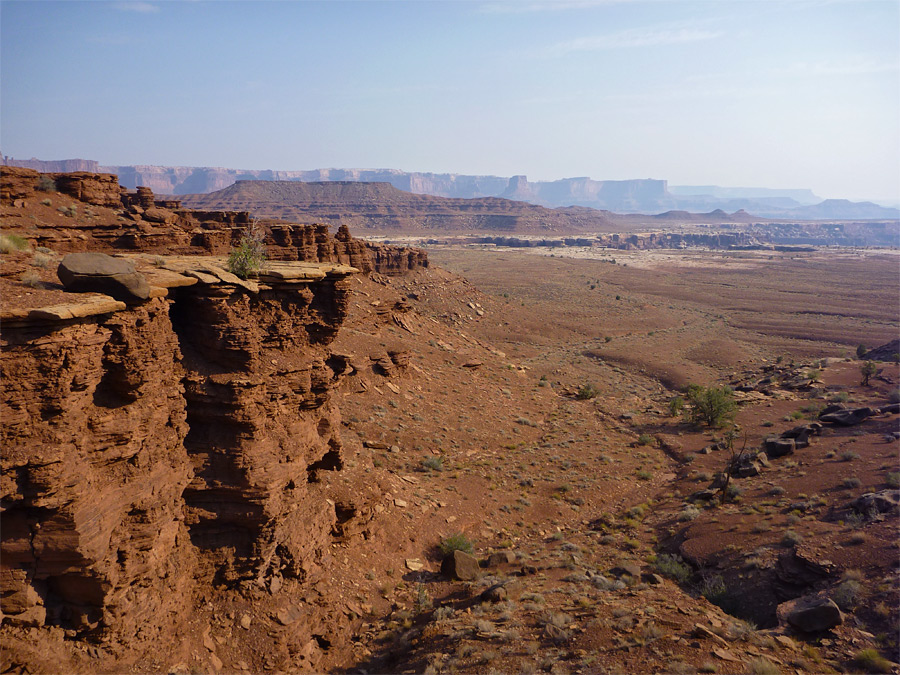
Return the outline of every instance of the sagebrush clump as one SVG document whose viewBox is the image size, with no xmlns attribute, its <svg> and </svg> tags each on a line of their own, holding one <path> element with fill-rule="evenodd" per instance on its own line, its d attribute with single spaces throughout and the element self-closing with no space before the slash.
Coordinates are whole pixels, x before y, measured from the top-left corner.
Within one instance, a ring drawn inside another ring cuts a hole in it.
<svg viewBox="0 0 900 675">
<path fill-rule="evenodd" d="M 473 544 L 463 533 L 454 533 L 441 540 L 440 547 L 441 552 L 446 556 L 454 552 L 452 551 L 459 550 L 471 554 L 473 551 Z"/>
<path fill-rule="evenodd" d="M 262 269 L 266 259 L 265 233 L 258 221 L 254 221 L 244 233 L 237 247 L 233 248 L 229 254 L 227 264 L 229 271 L 242 279 L 246 279 L 253 274 L 257 273 Z"/>
</svg>

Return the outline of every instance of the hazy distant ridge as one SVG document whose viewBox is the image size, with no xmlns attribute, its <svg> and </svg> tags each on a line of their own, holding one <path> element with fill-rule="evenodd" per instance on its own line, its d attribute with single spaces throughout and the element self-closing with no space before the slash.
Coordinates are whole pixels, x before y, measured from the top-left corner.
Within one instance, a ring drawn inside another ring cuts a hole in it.
<svg viewBox="0 0 900 675">
<path fill-rule="evenodd" d="M 795 219 L 900 219 L 900 209 L 888 208 L 869 202 L 852 202 L 845 200 L 822 200 L 808 189 L 784 189 L 707 186 L 669 186 L 667 181 L 654 179 L 596 180 L 586 177 L 565 178 L 553 181 L 529 181 L 525 175 L 506 177 L 441 173 L 409 172 L 393 169 L 324 169 L 293 171 L 246 170 L 217 167 L 177 167 L 148 165 L 102 166 L 91 160 L 69 160 L 49 161 L 4 159 L 4 163 L 38 169 L 45 172 L 83 170 L 99 171 L 117 174 L 122 185 L 132 189 L 140 185 L 150 187 L 155 193 L 167 195 L 208 194 L 228 187 L 241 180 L 309 182 L 383 182 L 405 192 L 442 197 L 469 199 L 500 197 L 553 208 L 579 206 L 622 213 L 659 213 L 671 210 L 707 212 L 717 209 L 729 212 L 743 210 L 761 217 Z"/>
</svg>

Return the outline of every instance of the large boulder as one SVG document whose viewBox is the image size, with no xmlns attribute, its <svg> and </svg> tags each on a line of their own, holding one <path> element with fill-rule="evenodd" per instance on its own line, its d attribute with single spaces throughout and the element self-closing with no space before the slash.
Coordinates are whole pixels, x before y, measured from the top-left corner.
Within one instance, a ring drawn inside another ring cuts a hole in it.
<svg viewBox="0 0 900 675">
<path fill-rule="evenodd" d="M 171 211 L 156 207 L 151 207 L 144 210 L 143 217 L 145 220 L 157 223 L 166 224 L 174 222 L 176 215 Z"/>
<path fill-rule="evenodd" d="M 803 448 L 809 446 L 809 436 L 821 434 L 822 423 L 815 422 L 810 424 L 795 427 L 782 433 L 780 437 L 794 439 L 796 449 Z"/>
<path fill-rule="evenodd" d="M 68 292 L 92 292 L 105 294 L 126 302 L 135 302 L 148 300 L 150 291 L 150 287 L 144 275 L 137 272 L 131 262 L 101 253 L 89 252 L 85 253 L 72 253 L 65 256 L 57 269 L 57 275 Z"/>
<path fill-rule="evenodd" d="M 465 580 L 472 580 L 478 577 L 480 570 L 479 562 L 474 556 L 459 550 L 454 550 L 445 557 L 442 563 L 441 570 L 442 574 L 452 579 Z"/>
<path fill-rule="evenodd" d="M 858 512 L 863 514 L 882 513 L 900 513 L 900 490 L 896 489 L 891 489 L 873 493 L 866 493 L 856 499 L 850 503 L 851 508 Z"/>
<path fill-rule="evenodd" d="M 796 446 L 795 440 L 791 438 L 769 437 L 764 440 L 764 450 L 768 458 L 776 458 L 788 455 L 794 453 Z"/>
<path fill-rule="evenodd" d="M 800 632 L 813 633 L 827 630 L 842 623 L 843 617 L 839 608 L 831 599 L 821 594 L 816 594 L 811 596 L 806 596 L 780 604 L 777 608 L 777 615 L 780 622 L 787 623 Z"/>
<path fill-rule="evenodd" d="M 867 407 L 862 408 L 846 409 L 825 413 L 819 416 L 819 420 L 824 423 L 829 423 L 841 426 L 852 426 L 860 424 L 875 413 L 874 409 Z"/>
</svg>

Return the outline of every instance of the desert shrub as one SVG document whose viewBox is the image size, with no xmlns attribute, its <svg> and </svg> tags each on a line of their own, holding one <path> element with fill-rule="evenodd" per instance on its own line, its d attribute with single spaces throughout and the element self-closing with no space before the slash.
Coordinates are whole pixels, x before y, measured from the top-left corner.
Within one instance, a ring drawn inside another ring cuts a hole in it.
<svg viewBox="0 0 900 675">
<path fill-rule="evenodd" d="M 445 621 L 453 618 L 456 612 L 454 608 L 448 605 L 444 605 L 437 608 L 434 612 L 433 617 L 435 621 Z"/>
<path fill-rule="evenodd" d="M 824 408 L 823 404 L 814 402 L 802 407 L 801 410 L 810 419 L 815 420 Z"/>
<path fill-rule="evenodd" d="M 894 488 L 900 488 L 900 472 L 896 471 L 887 473 L 885 481 L 889 487 Z"/>
<path fill-rule="evenodd" d="M 728 386 L 718 387 L 705 387 L 698 385 L 689 385 L 686 393 L 687 397 L 687 412 L 689 420 L 696 425 L 704 424 L 710 427 L 719 427 L 723 426 L 732 419 L 737 409 L 732 390 Z"/>
<path fill-rule="evenodd" d="M 644 446 L 649 445 L 653 443 L 654 439 L 651 435 L 647 434 L 641 434 L 637 441 L 638 444 Z"/>
<path fill-rule="evenodd" d="M 57 208 L 57 211 L 68 217 L 75 217 L 77 214 L 77 207 L 74 203 L 69 206 L 61 206 Z"/>
<path fill-rule="evenodd" d="M 25 285 L 34 288 L 38 288 L 41 282 L 40 277 L 38 274 L 32 271 L 25 271 L 20 276 L 20 281 Z"/>
<path fill-rule="evenodd" d="M 749 661 L 747 665 L 748 672 L 752 675 L 780 675 L 781 671 L 779 667 L 764 657 L 757 657 Z"/>
<path fill-rule="evenodd" d="M 46 269 L 53 263 L 55 262 L 55 258 L 51 255 L 49 255 L 42 253 L 35 253 L 32 260 L 32 264 L 37 267 Z"/>
<path fill-rule="evenodd" d="M 812 382 L 819 382 L 821 378 L 821 371 L 817 369 L 811 369 L 806 372 L 806 377 Z"/>
<path fill-rule="evenodd" d="M 579 400 L 588 400 L 594 398 L 599 394 L 599 390 L 598 390 L 591 384 L 585 384 L 580 387 L 576 394 L 576 398 Z"/>
<path fill-rule="evenodd" d="M 860 456 L 859 454 L 853 451 L 848 450 L 841 452 L 841 460 L 848 462 L 859 458 Z"/>
<path fill-rule="evenodd" d="M 658 555 L 654 563 L 654 567 L 659 573 L 669 577 L 681 583 L 686 582 L 692 574 L 692 569 L 680 556 L 671 554 L 662 553 Z"/>
<path fill-rule="evenodd" d="M 50 206 L 52 205 L 52 201 L 49 199 L 44 199 L 40 201 L 40 204 L 46 206 Z"/>
<path fill-rule="evenodd" d="M 12 234 L 4 234 L 0 236 L 0 253 L 5 254 L 15 252 L 19 252 L 28 250 L 29 246 L 28 240 L 21 236 Z"/>
<path fill-rule="evenodd" d="M 787 530 L 783 536 L 781 542 L 783 545 L 792 547 L 797 545 L 802 542 L 802 536 L 793 530 Z"/>
<path fill-rule="evenodd" d="M 874 648 L 869 648 L 859 651 L 854 658 L 854 662 L 869 673 L 889 673 L 893 672 L 893 663 L 883 657 Z"/>
<path fill-rule="evenodd" d="M 889 392 L 888 397 L 888 403 L 893 404 L 900 403 L 900 388 L 894 388 Z"/>
<path fill-rule="evenodd" d="M 861 585 L 859 581 L 855 579 L 846 579 L 835 587 L 831 594 L 831 598 L 842 610 L 846 611 L 853 608 L 856 604 L 860 595 Z"/>
<path fill-rule="evenodd" d="M 845 525 L 852 529 L 854 529 L 862 527 L 868 523 L 870 519 L 867 514 L 852 511 L 843 519 Z"/>
<path fill-rule="evenodd" d="M 864 344 L 860 343 L 856 350 L 856 355 L 858 359 L 863 359 L 868 351 Z"/>
<path fill-rule="evenodd" d="M 261 270 L 266 259 L 266 249 L 264 241 L 265 235 L 263 230 L 257 221 L 254 221 L 243 234 L 238 245 L 229 252 L 227 264 L 228 270 L 240 278 L 245 279 Z"/>
<path fill-rule="evenodd" d="M 857 477 L 845 477 L 842 482 L 843 487 L 848 489 L 857 488 L 861 486 L 861 480 Z"/>
<path fill-rule="evenodd" d="M 725 491 L 725 495 L 727 499 L 734 500 L 742 495 L 744 490 L 740 487 L 732 483 L 728 485 Z"/>
<path fill-rule="evenodd" d="M 692 506 L 686 506 L 678 515 L 678 521 L 683 522 L 691 521 L 695 519 L 699 516 L 700 512 L 696 507 Z"/>
<path fill-rule="evenodd" d="M 685 402 L 683 396 L 674 396 L 669 402 L 668 406 L 670 415 L 673 417 L 675 417 L 681 414 L 684 407 Z"/>
<path fill-rule="evenodd" d="M 445 555 L 449 555 L 454 551 L 459 550 L 471 554 L 473 551 L 473 544 L 463 533 L 454 533 L 441 540 L 440 547 L 441 552 Z"/>
<path fill-rule="evenodd" d="M 645 640 L 650 641 L 658 639 L 664 635 L 665 631 L 653 622 L 649 621 L 642 627 L 642 636 Z"/>
<path fill-rule="evenodd" d="M 422 462 L 423 468 L 428 471 L 441 471 L 444 469 L 442 457 L 433 455 L 424 458 Z"/>
<path fill-rule="evenodd" d="M 57 186 L 55 181 L 48 175 L 41 175 L 38 180 L 36 188 L 38 191 L 47 192 L 53 192 L 57 191 Z"/>
</svg>

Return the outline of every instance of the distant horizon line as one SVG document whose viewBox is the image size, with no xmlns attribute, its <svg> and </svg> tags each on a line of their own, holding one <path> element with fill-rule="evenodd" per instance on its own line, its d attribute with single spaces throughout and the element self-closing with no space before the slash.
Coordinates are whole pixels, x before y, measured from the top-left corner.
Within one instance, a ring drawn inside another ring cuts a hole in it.
<svg viewBox="0 0 900 675">
<path fill-rule="evenodd" d="M 648 180 L 665 182 L 668 188 L 697 188 L 704 187 L 743 190 L 758 189 L 784 191 L 807 191 L 822 201 L 845 199 L 849 201 L 871 202 L 892 207 L 900 206 L 900 194 L 891 196 L 857 198 L 831 197 L 819 197 L 811 187 L 772 187 L 756 185 L 726 185 L 702 182 L 676 184 L 665 178 L 610 178 L 596 179 L 587 175 L 567 176 L 551 179 L 529 179 L 527 173 L 518 173 L 507 175 L 484 173 L 469 173 L 454 171 L 429 171 L 400 169 L 392 167 L 343 167 L 335 166 L 310 169 L 237 168 L 222 165 L 166 164 L 135 163 L 131 164 L 104 163 L 99 160 L 77 157 L 62 159 L 45 160 L 33 156 L 27 159 L 18 158 L 0 153 L 0 158 L 5 166 L 7 161 L 20 162 L 94 162 L 99 168 L 116 167 L 146 167 L 208 169 L 219 169 L 229 171 L 261 171 L 284 172 L 329 171 L 386 171 L 404 174 L 419 174 L 439 176 L 471 176 L 489 178 L 510 178 L 522 176 L 531 183 L 550 183 L 568 180 L 584 179 L 599 182 L 620 182 L 636 180 Z"/>
</svg>

